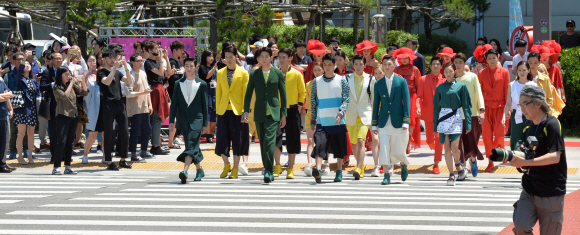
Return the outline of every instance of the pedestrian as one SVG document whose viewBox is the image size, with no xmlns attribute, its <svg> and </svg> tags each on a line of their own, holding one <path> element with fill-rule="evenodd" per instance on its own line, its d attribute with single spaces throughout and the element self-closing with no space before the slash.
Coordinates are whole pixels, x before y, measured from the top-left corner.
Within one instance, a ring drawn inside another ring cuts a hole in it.
<svg viewBox="0 0 580 235">
<path fill-rule="evenodd" d="M 498 59 L 499 59 L 497 51 L 493 49 L 489 49 L 485 54 L 488 67 L 482 70 L 478 76 L 484 100 L 485 108 L 485 114 L 484 121 L 482 125 L 482 134 L 486 155 L 489 161 L 487 168 L 484 170 L 487 172 L 493 171 L 494 167 L 494 163 L 489 158 L 494 148 L 505 148 L 504 136 L 505 132 L 506 118 L 504 115 L 504 109 L 507 99 L 510 80 L 509 72 L 505 69 L 499 66 Z"/>
<path fill-rule="evenodd" d="M 14 80 L 15 84 L 16 90 L 22 92 L 22 98 L 24 101 L 23 105 L 14 109 L 15 114 L 14 117 L 14 124 L 18 129 L 18 136 L 16 142 L 16 147 L 19 155 L 18 160 L 21 164 L 25 165 L 27 164 L 23 159 L 23 143 L 24 135 L 28 135 L 27 142 L 28 140 L 28 150 L 29 154 L 28 159 L 28 164 L 34 164 L 32 153 L 33 153 L 34 139 L 34 131 L 37 120 L 36 97 L 36 80 L 32 76 L 31 66 L 27 61 L 20 65 L 23 71 L 21 78 Z M 13 55 L 13 60 L 17 60 L 21 61 L 25 59 L 22 53 L 17 53 Z"/>
<path fill-rule="evenodd" d="M 557 99 L 557 95 L 555 89 L 552 93 L 552 88 L 551 81 L 548 75 L 543 73 L 539 72 L 539 68 L 542 64 L 541 63 L 541 55 L 537 52 L 532 52 L 528 55 L 528 59 L 527 61 L 530 66 L 530 72 L 533 78 L 532 81 L 534 81 L 544 92 L 545 99 L 548 104 L 549 108 L 548 112 L 551 116 L 558 117 L 562 112 L 562 106 L 558 105 Z"/>
<path fill-rule="evenodd" d="M 0 154 L 2 154 L 0 157 L 0 173 L 10 173 L 17 169 L 10 166 L 6 163 L 6 156 L 7 138 L 9 138 L 8 127 L 9 129 L 7 118 L 8 120 L 8 115 L 10 99 L 13 97 L 12 92 L 8 88 L 4 81 L 0 81 L 0 141 Z"/>
<path fill-rule="evenodd" d="M 413 60 L 413 65 L 417 67 L 419 70 L 421 74 L 421 76 L 425 76 L 425 69 L 426 65 L 424 56 L 423 56 L 419 53 L 417 49 L 418 45 L 418 40 L 414 38 L 408 38 L 406 41 L 406 47 L 414 51 L 414 53 L 416 57 L 417 58 Z"/>
<path fill-rule="evenodd" d="M 126 161 L 128 148 L 128 129 L 126 109 L 124 104 L 121 99 L 121 81 L 128 85 L 132 84 L 132 79 L 130 71 L 125 60 L 121 60 L 115 55 L 113 51 L 108 50 L 103 53 L 105 60 L 105 67 L 97 72 L 97 83 L 100 87 L 101 99 L 102 106 L 100 112 L 103 112 L 104 146 L 105 159 L 108 165 L 107 170 L 120 170 L 112 161 L 112 152 L 114 147 L 113 128 L 113 122 L 116 121 L 119 131 L 120 145 L 119 152 L 121 159 L 118 165 L 123 168 L 131 168 L 131 165 Z M 124 76 L 116 69 L 121 66 L 125 68 L 127 76 Z"/>
<path fill-rule="evenodd" d="M 41 93 L 39 88 L 41 75 L 42 70 L 39 63 L 35 58 L 36 51 L 36 47 L 30 43 L 26 43 L 22 48 L 23 52 L 25 55 L 25 59 L 31 66 L 31 70 L 32 76 L 36 81 L 35 85 L 36 95 L 35 93 L 36 98 L 35 103 L 36 101 L 37 114 L 40 106 L 41 98 Z M 45 144 L 45 139 L 46 133 L 48 126 L 48 120 L 38 115 L 39 131 L 39 136 L 41 144 Z M 33 146 L 34 152 L 40 152 L 40 148 Z"/>
<path fill-rule="evenodd" d="M 434 127 L 433 118 L 434 115 L 433 110 L 433 99 L 437 86 L 445 82 L 445 79 L 440 72 L 442 68 L 443 60 L 442 58 L 438 56 L 431 57 L 430 66 L 432 73 L 429 74 L 420 78 L 419 85 L 417 92 L 418 105 L 417 106 L 417 116 L 425 122 L 425 126 L 426 142 L 430 149 L 435 151 L 434 156 L 433 174 L 441 174 L 438 165 L 442 158 L 443 145 L 439 143 L 439 133 L 433 131 Z"/>
<path fill-rule="evenodd" d="M 198 71 L 199 76 L 203 81 L 207 83 L 208 91 L 208 119 L 209 125 L 206 133 L 202 133 L 202 137 L 206 138 L 206 143 L 213 143 L 213 141 L 216 125 L 217 118 L 216 113 L 215 98 L 217 81 L 216 83 L 217 65 L 215 58 L 215 54 L 212 50 L 208 49 L 202 52 L 202 54 Z"/>
<path fill-rule="evenodd" d="M 527 61 L 529 53 L 527 49 L 527 43 L 525 40 L 519 39 L 515 41 L 515 46 L 516 54 L 513 58 L 512 61 L 512 65 L 517 65 L 521 61 Z M 517 75 L 517 68 L 513 67 L 512 66 L 512 71 L 511 69 L 512 74 Z"/>
<path fill-rule="evenodd" d="M 508 95 L 506 103 L 504 110 L 504 115 L 511 116 L 510 121 L 511 132 L 510 141 L 510 149 L 515 150 L 517 146 L 517 142 L 521 140 L 523 133 L 523 129 L 527 120 L 523 114 L 521 108 L 518 107 L 520 97 L 520 93 L 524 86 L 528 85 L 532 85 L 537 86 L 532 80 L 532 76 L 530 73 L 530 68 L 529 64 L 525 61 L 521 61 L 517 66 L 518 71 L 518 75 L 515 80 L 509 84 Z"/>
<path fill-rule="evenodd" d="M 169 64 L 172 69 L 176 72 L 168 78 L 167 81 L 168 87 L 167 85 L 168 98 L 171 98 L 173 95 L 175 82 L 183 77 L 185 72 L 183 65 L 180 61 L 181 58 L 185 56 L 184 50 L 185 46 L 181 41 L 177 40 L 171 43 L 170 48 L 172 54 L 169 60 Z M 180 145 L 185 143 L 178 137 L 182 134 L 180 130 L 176 130 L 175 132 L 169 131 L 169 140 L 167 145 L 170 149 L 174 148 L 175 149 L 181 149 Z"/>
<path fill-rule="evenodd" d="M 152 125 L 151 140 L 152 148 L 151 146 L 150 153 L 154 155 L 165 155 L 170 154 L 168 150 L 161 148 L 160 135 L 161 137 L 161 126 L 164 121 L 169 115 L 169 107 L 167 93 L 163 85 L 165 73 L 168 71 L 165 64 L 160 63 L 160 56 L 166 53 L 164 49 L 160 49 L 157 43 L 149 41 L 148 43 L 145 43 L 144 51 L 150 56 L 144 63 L 145 72 L 147 76 L 148 83 L 151 88 L 150 98 L 152 103 L 153 113 L 150 117 L 151 127 Z"/>
<path fill-rule="evenodd" d="M 217 76 L 216 99 L 216 108 L 217 118 L 216 143 L 215 153 L 223 158 L 224 166 L 219 178 L 226 178 L 231 169 L 230 177 L 237 178 L 240 156 L 248 155 L 249 141 L 249 131 L 247 123 L 241 123 L 244 105 L 244 97 L 246 92 L 249 76 L 246 70 L 236 64 L 238 52 L 235 47 L 231 46 L 223 49 L 222 54 L 223 60 L 227 65 L 218 71 Z M 233 150 L 233 163 L 229 162 L 230 143 Z"/>
<path fill-rule="evenodd" d="M 272 51 L 271 66 L 273 66 L 275 68 L 280 68 L 280 64 L 278 59 L 279 45 L 274 42 L 270 42 L 268 45 L 268 46 Z"/>
<path fill-rule="evenodd" d="M 580 46 L 580 34 L 575 32 L 576 25 L 574 20 L 570 19 L 571 20 L 566 21 L 566 28 L 567 32 L 561 35 L 559 41 L 559 42 L 562 46 L 562 49 L 564 49 L 576 47 Z"/>
<path fill-rule="evenodd" d="M 52 67 L 44 71 L 41 80 L 40 88 L 43 93 L 44 91 L 46 100 L 50 105 L 50 116 L 48 128 L 49 128 L 49 139 L 51 143 L 53 143 L 50 147 L 51 156 L 55 155 L 55 149 L 57 141 L 56 116 L 55 118 L 56 102 L 53 92 L 53 83 L 55 82 L 55 78 L 57 74 L 57 69 L 61 67 L 63 63 L 63 56 L 59 53 L 52 53 Z M 51 163 L 54 163 L 52 157 L 51 158 Z"/>
<path fill-rule="evenodd" d="M 312 110 L 311 117 L 311 129 L 316 131 L 314 138 L 315 145 L 312 156 L 316 158 L 316 166 L 312 174 L 317 183 L 321 183 L 321 170 L 322 160 L 327 160 L 330 152 L 337 160 L 336 176 L 334 182 L 342 182 L 342 168 L 344 156 L 348 155 L 347 146 L 348 142 L 346 132 L 347 132 L 345 116 L 346 109 L 350 101 L 350 90 L 345 77 L 334 73 L 336 62 L 335 56 L 331 54 L 326 54 L 323 58 L 324 75 L 316 78 L 312 84 L 311 99 L 311 106 Z"/>
<path fill-rule="evenodd" d="M 147 153 L 149 138 L 151 135 L 151 131 L 150 116 L 153 112 L 150 95 L 151 91 L 147 82 L 147 77 L 145 72 L 141 71 L 141 67 L 143 66 L 143 57 L 140 55 L 135 53 L 130 58 L 132 70 L 131 71 L 131 77 L 133 80 L 131 84 L 126 86 L 127 91 L 125 92 L 127 99 L 126 107 L 127 117 L 129 118 L 131 125 L 129 144 L 129 150 L 131 153 L 131 162 L 154 158 L 153 156 Z M 139 136 L 141 151 L 138 157 L 137 155 L 137 144 L 139 141 Z"/>
<path fill-rule="evenodd" d="M 483 69 L 487 68 L 489 66 L 485 56 L 485 54 L 488 50 L 493 49 L 491 45 L 487 44 L 486 44 L 482 46 L 478 46 L 474 51 L 473 54 L 476 61 L 475 62 L 472 67 L 473 67 L 473 73 L 474 73 L 479 76 L 479 75 Z"/>
<path fill-rule="evenodd" d="M 192 162 L 197 169 L 194 181 L 200 181 L 204 174 L 200 164 L 203 159 L 203 156 L 199 147 L 201 133 L 206 132 L 208 121 L 207 83 L 195 75 L 197 68 L 197 62 L 195 58 L 185 58 L 184 63 L 185 73 L 187 76 L 176 81 L 170 109 L 170 122 L 169 127 L 170 131 L 175 131 L 176 128 L 181 130 L 184 135 L 185 145 L 185 150 L 177 157 L 177 161 L 184 162 L 184 170 L 178 174 L 182 184 L 186 183 L 188 176 L 188 170 Z"/>
<path fill-rule="evenodd" d="M 306 84 L 306 88 L 305 105 L 306 108 L 304 116 L 306 120 L 304 126 L 307 136 L 307 158 L 308 164 L 303 170 L 306 176 L 311 177 L 313 169 L 312 166 L 312 153 L 314 146 L 314 135 L 315 131 L 311 127 L 311 122 L 306 119 L 310 117 L 312 112 L 311 105 L 311 101 L 310 103 L 311 97 L 313 79 Z M 324 75 L 324 71 L 322 63 L 316 62 L 313 66 L 313 73 L 315 77 L 319 77 Z M 303 111 L 304 113 L 304 108 Z"/>
<path fill-rule="evenodd" d="M 560 67 L 555 64 L 558 62 L 558 54 L 548 47 L 542 46 L 539 51 L 541 57 L 541 61 L 543 65 L 547 68 L 547 72 L 551 82 L 551 85 L 555 87 L 557 96 L 558 94 L 565 102 L 565 93 L 563 84 L 562 73 Z"/>
<path fill-rule="evenodd" d="M 55 149 L 54 164 L 52 175 L 61 175 L 64 173 L 59 169 L 61 166 L 61 162 L 64 158 L 64 162 L 65 169 L 64 174 L 78 174 L 71 167 L 73 143 L 77 126 L 79 114 L 77 107 L 77 95 L 84 96 L 88 95 L 88 90 L 85 81 L 84 76 L 78 75 L 73 77 L 68 67 L 63 66 L 57 69 L 57 74 L 53 90 L 57 105 L 55 114 L 57 126 L 57 145 Z"/>
<path fill-rule="evenodd" d="M 101 110 L 102 105 L 100 101 L 100 88 L 96 80 L 98 68 L 97 67 L 97 59 L 95 55 L 88 55 L 87 60 L 88 72 L 84 79 L 87 86 L 88 94 L 84 99 L 85 110 L 87 111 L 88 122 L 85 127 L 87 131 L 83 157 L 82 160 L 83 165 L 88 163 L 88 154 L 95 140 L 101 135 L 99 142 L 102 143 L 102 133 L 104 129 Z M 99 151 L 101 147 L 101 143 L 97 147 L 97 153 L 102 154 L 102 161 L 104 164 L 105 160 L 104 153 Z"/>
<path fill-rule="evenodd" d="M 376 69 L 375 72 L 380 72 L 376 75 L 384 77 L 376 81 L 374 93 L 372 117 L 372 130 L 375 135 L 379 135 L 380 142 L 379 163 L 385 169 L 384 178 L 381 184 L 386 185 L 390 184 L 391 180 L 390 176 L 393 172 L 394 164 L 400 163 L 401 167 L 401 178 L 404 182 L 408 176 L 408 169 L 407 167 L 409 163 L 405 149 L 408 143 L 409 135 L 408 129 L 411 121 L 410 117 L 411 107 L 411 101 L 407 81 L 394 73 L 395 65 L 395 57 L 387 54 L 382 57 L 382 66 Z"/>
<path fill-rule="evenodd" d="M 340 51 L 334 53 L 336 60 L 336 66 L 335 73 L 342 76 L 345 76 L 352 73 L 352 71 L 347 69 L 346 66 L 347 57 L 345 53 L 341 50 L 338 50 Z"/>
<path fill-rule="evenodd" d="M 499 59 L 500 64 L 503 68 L 505 60 L 506 61 L 512 61 L 513 59 L 513 57 L 503 52 L 503 48 L 502 48 L 500 43 L 499 40 L 494 38 L 490 40 L 490 44 L 494 50 L 495 50 L 500 54 Z"/>
<path fill-rule="evenodd" d="M 309 63 L 307 68 L 304 74 L 304 82 L 306 83 L 314 79 L 313 68 L 315 62 L 319 62 L 322 63 L 322 59 L 323 57 L 326 53 L 330 53 L 330 51 L 326 49 L 325 44 L 317 40 L 312 39 L 308 41 L 307 49 L 308 51 L 312 56 L 314 60 L 314 61 Z"/>
<path fill-rule="evenodd" d="M 296 51 L 296 57 L 295 55 L 296 64 L 298 64 L 303 70 L 307 70 L 308 66 L 311 62 L 313 62 L 311 57 L 306 54 L 306 48 L 307 44 L 304 41 L 300 40 L 296 40 L 294 43 L 294 47 Z"/>
<path fill-rule="evenodd" d="M 374 75 L 374 68 L 380 63 L 374 58 L 374 54 L 378 49 L 378 48 L 377 44 L 369 41 L 370 40 L 366 40 L 356 45 L 358 49 L 356 54 L 360 54 L 364 56 L 366 61 L 364 73 L 365 72 L 368 74 Z"/>
<path fill-rule="evenodd" d="M 478 38 L 477 37 L 476 44 L 476 48 L 488 44 L 488 42 L 487 37 L 483 36 Z M 481 61 L 474 55 L 465 62 L 475 68 L 475 66 L 474 65 Z"/>
<path fill-rule="evenodd" d="M 453 58 L 456 54 L 457 53 L 453 53 L 453 49 L 450 47 L 446 47 L 442 49 L 441 52 L 437 53 L 437 57 L 438 56 L 442 58 L 443 58 L 443 64 L 452 63 Z M 441 75 L 443 72 L 444 71 L 440 71 Z"/>
<path fill-rule="evenodd" d="M 99 37 L 95 37 L 91 42 L 91 45 L 93 52 L 95 55 L 100 52 L 102 52 L 104 47 L 105 47 L 105 43 L 103 39 Z"/>
<path fill-rule="evenodd" d="M 286 127 L 287 105 L 286 87 L 284 74 L 281 70 L 271 67 L 271 60 L 273 53 L 270 48 L 266 47 L 260 49 L 257 53 L 258 60 L 261 64 L 261 68 L 252 72 L 248 82 L 244 103 L 244 113 L 241 122 L 248 123 L 248 112 L 253 93 L 255 90 L 256 101 L 254 109 L 254 120 L 260 141 L 260 145 L 263 165 L 265 167 L 264 180 L 265 184 L 273 181 L 276 173 L 280 174 L 281 170 L 279 158 L 276 167 L 276 171 L 273 170 L 277 137 L 277 133 L 282 131 L 278 129 Z M 295 145 L 296 141 L 291 141 L 292 145 L 288 153 L 295 153 Z M 288 55 L 284 55 L 285 70 L 289 65 Z M 297 82 L 301 77 L 290 78 L 290 81 Z M 234 168 L 230 177 L 231 179 L 233 174 L 237 177 L 237 172 Z M 293 165 L 293 159 L 289 160 Z M 290 53 L 285 50 L 285 54 Z M 297 128 L 294 124 L 292 128 Z M 297 114 L 298 109 L 294 110 Z M 293 172 L 289 170 L 289 174 Z M 262 99 L 264 103 L 260 102 Z M 295 138 L 295 136 L 289 136 Z"/>
<path fill-rule="evenodd" d="M 395 58 L 400 62 L 400 66 L 399 66 L 394 69 L 394 73 L 406 79 L 411 100 L 415 101 L 417 100 L 416 96 L 417 90 L 419 86 L 419 81 L 421 77 L 419 69 L 410 63 L 416 58 L 413 51 L 405 47 L 403 47 L 393 52 Z M 407 147 L 406 153 L 409 154 L 412 149 L 420 148 L 420 136 L 421 138 L 420 129 L 420 120 L 418 116 L 416 111 L 417 109 L 416 102 L 412 102 L 410 105 L 411 109 L 410 117 L 411 119 L 409 129 L 410 138 Z"/>
<path fill-rule="evenodd" d="M 8 68 L 9 72 L 4 75 L 4 80 L 10 90 L 14 92 L 22 90 L 19 86 L 21 80 L 23 75 L 25 66 L 23 57 L 23 54 L 19 52 L 16 46 L 9 46 L 7 54 L 10 63 Z M 11 119 L 10 124 L 10 134 L 9 147 L 10 155 L 9 159 L 17 159 L 17 155 L 18 151 L 16 141 L 17 143 L 18 131 L 17 125 L 14 123 L 14 119 Z M 23 140 L 24 157 L 28 158 L 29 154 L 28 145 L 28 136 L 26 133 Z M 16 54 L 20 54 L 20 56 L 15 57 Z M 18 107 L 14 107 L 15 110 Z"/>
<path fill-rule="evenodd" d="M 294 179 L 294 167 L 296 155 L 301 152 L 301 144 L 300 139 L 301 131 L 301 111 L 304 105 L 303 101 L 305 100 L 305 86 L 303 76 L 298 70 L 291 66 L 291 62 L 295 56 L 293 50 L 288 48 L 283 48 L 278 55 L 279 61 L 281 66 L 280 69 L 283 73 L 287 103 L 286 110 L 287 108 L 286 126 L 283 128 L 278 128 L 276 135 L 275 159 L 276 164 L 273 175 L 277 177 L 282 171 L 280 163 L 280 157 L 283 146 L 285 144 L 288 155 L 287 179 Z M 286 144 L 282 143 L 282 132 L 285 133 Z"/>
<path fill-rule="evenodd" d="M 480 151 L 478 146 L 480 138 L 482 134 L 482 124 L 485 119 L 485 105 L 480 83 L 477 75 L 469 71 L 464 71 L 460 69 L 466 65 L 466 56 L 462 53 L 458 53 L 452 58 L 456 68 L 455 73 L 456 81 L 465 84 L 469 93 L 471 101 L 471 117 L 462 114 L 463 122 L 463 128 L 459 142 L 459 149 L 461 153 L 461 160 L 465 169 L 467 170 L 467 163 L 469 158 L 471 173 L 473 177 L 477 177 L 478 171 L 477 160 L 484 160 L 483 154 Z M 467 133 L 467 120 L 471 118 L 471 131 Z"/>
<path fill-rule="evenodd" d="M 348 132 L 350 138 L 350 142 L 353 146 L 353 152 L 357 163 L 353 174 L 356 181 L 365 176 L 363 172 L 364 171 L 365 143 L 372 119 L 372 111 L 374 87 L 376 81 L 374 76 L 364 72 L 366 60 L 363 55 L 354 55 L 353 62 L 354 72 L 346 76 L 350 90 L 350 102 L 347 107 L 345 120 Z M 378 174 L 380 166 L 375 165 L 375 170 Z"/>
<path fill-rule="evenodd" d="M 455 186 L 455 180 L 462 181 L 466 179 L 468 173 L 461 163 L 460 158 L 459 143 L 459 139 L 462 133 L 463 127 L 462 112 L 467 117 L 471 117 L 471 100 L 469 92 L 465 84 L 456 81 L 455 76 L 456 66 L 452 63 L 448 63 L 443 66 L 446 81 L 437 86 L 433 100 L 433 130 L 439 133 L 439 142 L 444 144 L 446 165 L 450 174 L 447 184 L 449 186 Z M 466 133 L 471 132 L 471 119 L 465 118 L 466 128 Z M 453 162 L 459 175 L 456 178 L 453 170 Z"/>
</svg>

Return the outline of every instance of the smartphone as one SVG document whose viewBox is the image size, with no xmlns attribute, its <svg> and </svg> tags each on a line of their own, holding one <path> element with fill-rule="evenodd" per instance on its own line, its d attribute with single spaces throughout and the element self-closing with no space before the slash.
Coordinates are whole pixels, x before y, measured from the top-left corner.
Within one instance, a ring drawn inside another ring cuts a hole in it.
<svg viewBox="0 0 580 235">
<path fill-rule="evenodd" d="M 122 60 L 126 60 L 126 59 L 125 55 L 122 55 L 121 58 Z"/>
<path fill-rule="evenodd" d="M 36 55 L 36 51 L 32 51 L 31 53 L 32 55 Z"/>
<path fill-rule="evenodd" d="M 78 50 L 76 49 L 70 49 L 70 54 L 73 55 L 77 55 L 78 54 Z"/>
</svg>

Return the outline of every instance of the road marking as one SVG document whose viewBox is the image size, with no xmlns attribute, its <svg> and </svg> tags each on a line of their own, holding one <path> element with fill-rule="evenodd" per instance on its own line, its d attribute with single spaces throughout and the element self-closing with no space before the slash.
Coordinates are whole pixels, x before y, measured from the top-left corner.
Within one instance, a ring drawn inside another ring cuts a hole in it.
<svg viewBox="0 0 580 235">
<path fill-rule="evenodd" d="M 14 184 L 19 184 L 19 185 L 23 184 L 27 185 L 32 184 L 53 185 L 123 185 L 126 183 L 111 183 L 83 182 L 35 182 L 19 181 L 21 182 L 15 181 L 0 181 L 0 184 L 9 184 L 7 185 Z"/>
<path fill-rule="evenodd" d="M 513 203 L 502 204 L 480 203 L 441 202 L 426 201 L 418 202 L 405 202 L 383 201 L 374 201 L 370 202 L 360 201 L 341 201 L 319 200 L 311 200 L 307 199 L 303 200 L 277 200 L 273 199 L 269 200 L 259 199 L 255 200 L 251 199 L 229 198 L 227 200 L 223 198 L 125 198 L 103 197 L 80 197 L 69 199 L 71 200 L 94 201 L 153 201 L 170 202 L 168 201 L 177 202 L 209 202 L 232 203 L 282 203 L 291 204 L 295 203 L 314 204 L 355 204 L 359 205 L 363 204 L 380 205 L 414 205 L 437 206 L 470 206 L 493 207 L 513 207 Z"/>
<path fill-rule="evenodd" d="M 40 198 L 49 197 L 53 195 L 0 195 L 0 198 Z"/>
<path fill-rule="evenodd" d="M 493 217 L 467 217 L 445 216 L 422 216 L 380 215 L 348 215 L 348 220 L 384 220 L 407 221 L 446 221 L 483 222 L 504 222 L 508 223 L 514 220 L 510 217 L 501 218 Z M 200 218 L 253 218 L 268 219 L 272 218 L 273 214 L 261 213 L 245 213 L 241 214 L 231 213 L 199 213 L 177 212 L 123 212 L 115 211 L 113 216 L 128 217 L 177 217 Z M 15 215 L 48 216 L 112 216 L 112 211 L 15 211 L 6 214 Z M 336 220 L 336 214 L 275 214 L 275 218 L 280 219 L 303 219 L 326 220 Z"/>
<path fill-rule="evenodd" d="M 148 179 L 133 179 L 111 178 L 60 178 L 45 178 L 41 177 L 35 178 L 28 177 L 26 178 L 1 178 L 4 180 L 16 181 L 21 180 L 45 181 L 100 181 L 111 182 L 109 181 L 116 182 L 141 182 L 148 181 Z"/>
<path fill-rule="evenodd" d="M 54 194 L 65 194 L 76 193 L 80 191 L 0 191 L 0 194 L 14 194 L 23 193 L 30 194 L 37 193 Z"/>
<path fill-rule="evenodd" d="M 0 188 L 16 188 L 41 189 L 96 189 L 101 188 L 103 187 L 95 186 L 16 186 L 8 186 L 0 185 Z"/>
<path fill-rule="evenodd" d="M 130 226 L 143 226 L 198 227 L 209 227 L 247 228 L 278 228 L 305 229 L 334 229 L 357 230 L 403 230 L 426 231 L 443 231 L 478 232 L 500 232 L 504 227 L 465 226 L 451 225 L 447 226 L 427 225 L 404 225 L 374 224 L 341 224 L 319 223 L 274 223 L 252 222 L 201 222 L 175 221 L 130 221 Z M 127 226 L 128 221 L 108 220 L 33 220 L 11 219 L 0 220 L 0 224 L 15 225 L 79 225 L 102 226 Z"/>
<path fill-rule="evenodd" d="M 307 211 L 333 211 L 376 212 L 405 212 L 428 213 L 434 213 L 438 214 L 445 213 L 476 214 L 513 214 L 513 209 L 503 210 L 485 210 L 479 209 L 475 210 L 461 209 L 429 209 L 423 208 L 419 209 L 407 208 L 386 208 L 368 207 L 364 208 L 358 207 L 354 208 L 346 207 L 318 207 L 314 206 L 302 207 L 294 206 L 290 207 L 280 206 L 247 206 L 233 205 L 229 206 L 195 205 L 187 205 L 183 204 L 179 205 L 138 205 L 116 204 L 46 204 L 39 207 L 78 208 L 120 208 L 143 209 L 205 209 L 228 210 L 284 210 Z"/>
<path fill-rule="evenodd" d="M 0 200 L 0 204 L 8 204 L 20 202 L 23 200 Z"/>
<path fill-rule="evenodd" d="M 225 232 L 204 232 L 194 231 L 190 230 L 186 232 L 176 231 L 112 231 L 100 230 L 96 231 L 82 230 L 2 230 L 2 234 L 95 234 L 99 235 L 103 234 L 112 235 L 157 235 L 162 234 L 189 235 L 193 234 L 198 235 L 223 235 Z M 257 235 L 272 234 L 270 233 L 243 233 L 227 231 L 227 235 Z M 293 234 L 286 233 L 282 233 L 276 232 L 277 235 L 320 235 L 318 234 L 292 233 Z M 334 235 L 332 234 L 326 234 L 329 235 Z"/>
</svg>

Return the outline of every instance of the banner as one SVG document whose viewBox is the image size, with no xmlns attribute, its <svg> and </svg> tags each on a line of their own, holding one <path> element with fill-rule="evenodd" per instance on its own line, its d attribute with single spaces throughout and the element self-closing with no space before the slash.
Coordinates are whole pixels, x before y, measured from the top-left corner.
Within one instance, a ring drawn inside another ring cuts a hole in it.
<svg viewBox="0 0 580 235">
<path fill-rule="evenodd" d="M 114 43 L 121 44 L 124 50 L 127 59 L 133 54 L 135 53 L 133 46 L 133 43 L 137 41 L 149 40 L 154 39 L 152 40 L 157 40 L 161 42 L 161 48 L 167 48 L 169 55 L 167 56 L 171 57 L 170 44 L 174 41 L 178 40 L 184 43 L 185 47 L 184 51 L 188 53 L 190 57 L 195 57 L 195 46 L 196 38 L 110 38 L 110 43 Z"/>
<path fill-rule="evenodd" d="M 509 25 L 508 38 L 512 39 L 511 38 L 511 37 L 515 29 L 520 26 L 523 26 L 523 20 L 520 0 L 510 0 L 509 5 Z M 514 42 L 510 42 L 511 45 Z M 512 56 L 514 55 L 513 53 Z"/>
</svg>

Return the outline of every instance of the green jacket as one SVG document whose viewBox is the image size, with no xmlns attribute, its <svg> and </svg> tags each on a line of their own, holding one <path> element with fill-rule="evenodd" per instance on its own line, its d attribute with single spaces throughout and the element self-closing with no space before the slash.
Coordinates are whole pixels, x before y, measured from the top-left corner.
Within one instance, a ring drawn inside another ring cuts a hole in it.
<svg viewBox="0 0 580 235">
<path fill-rule="evenodd" d="M 265 81 L 262 69 L 258 69 L 251 72 L 245 96 L 244 105 L 244 112 L 250 112 L 250 106 L 252 95 L 255 89 L 256 99 L 254 110 L 254 120 L 256 123 L 260 123 L 264 121 L 266 117 L 266 108 L 270 109 L 270 115 L 274 121 L 279 121 L 281 116 L 287 116 L 287 103 L 285 79 L 283 72 L 281 70 L 271 67 L 267 83 Z"/>
<path fill-rule="evenodd" d="M 191 130 L 197 131 L 201 131 L 203 127 L 207 127 L 208 122 L 207 118 L 208 110 L 208 101 L 207 103 L 208 92 L 207 83 L 196 76 L 194 83 L 199 83 L 198 90 L 192 102 L 188 105 L 184 95 L 186 91 L 185 84 L 185 77 L 175 81 L 173 96 L 171 100 L 170 109 L 169 123 L 174 123 L 175 119 L 177 118 L 176 128 L 183 131 L 187 130 L 188 125 Z"/>
<path fill-rule="evenodd" d="M 380 128 L 384 128 L 389 118 L 391 118 L 391 123 L 394 128 L 402 128 L 403 123 L 410 124 L 410 95 L 407 83 L 405 79 L 394 74 L 390 95 L 385 81 L 386 77 L 376 81 L 374 89 L 374 97 L 372 117 L 372 126 L 378 126 Z"/>
</svg>

